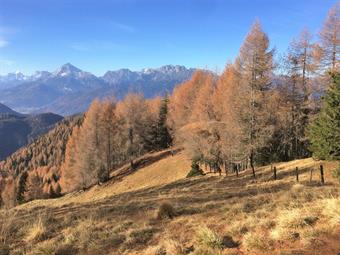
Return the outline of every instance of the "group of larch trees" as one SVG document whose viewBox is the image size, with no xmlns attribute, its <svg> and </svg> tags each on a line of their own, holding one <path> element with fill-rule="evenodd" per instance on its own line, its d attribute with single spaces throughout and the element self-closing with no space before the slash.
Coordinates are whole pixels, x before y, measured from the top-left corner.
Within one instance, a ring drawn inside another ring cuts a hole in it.
<svg viewBox="0 0 340 255">
<path fill-rule="evenodd" d="M 339 6 L 337 3 L 330 11 L 322 29 L 319 34 L 317 41 L 313 41 L 311 34 L 306 27 L 297 38 L 293 39 L 286 53 L 281 58 L 275 58 L 275 50 L 270 47 L 269 39 L 258 21 L 253 24 L 240 49 L 238 56 L 234 62 L 227 65 L 224 71 L 220 76 L 204 71 L 197 72 L 190 81 L 176 87 L 170 100 L 170 117 L 175 136 L 175 141 L 186 149 L 196 164 L 209 165 L 213 170 L 221 172 L 222 167 L 226 170 L 236 167 L 250 168 L 255 178 L 255 165 L 307 157 L 313 155 L 321 159 L 330 158 L 334 159 L 339 158 L 339 116 L 339 101 L 338 86 L 340 34 Z M 318 147 L 323 147 L 323 153 L 316 151 Z M 327 143 L 333 144 L 324 148 Z M 331 120 L 326 123 L 326 119 Z"/>
<path fill-rule="evenodd" d="M 83 125 L 74 127 L 66 147 L 65 160 L 61 167 L 61 184 L 64 192 L 81 189 L 85 189 L 96 183 L 104 182 L 108 180 L 112 171 L 123 164 L 129 162 L 132 170 L 135 166 L 134 160 L 148 151 L 159 150 L 169 147 L 172 141 L 166 124 L 167 118 L 168 96 L 151 100 L 145 100 L 142 95 L 129 93 L 123 101 L 117 102 L 114 100 L 103 100 L 105 101 L 94 100 L 85 115 Z"/>
</svg>

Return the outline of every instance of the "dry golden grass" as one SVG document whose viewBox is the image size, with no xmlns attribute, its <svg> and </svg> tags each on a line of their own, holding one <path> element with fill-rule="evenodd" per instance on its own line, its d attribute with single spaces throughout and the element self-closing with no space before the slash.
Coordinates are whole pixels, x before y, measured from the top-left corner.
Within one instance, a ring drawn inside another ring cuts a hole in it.
<svg viewBox="0 0 340 255">
<path fill-rule="evenodd" d="M 24 239 L 25 242 L 29 243 L 43 240 L 46 237 L 47 233 L 47 227 L 45 222 L 43 218 L 41 216 L 32 224 L 27 226 L 26 235 Z"/>
<path fill-rule="evenodd" d="M 203 255 L 214 254 L 289 254 L 293 250 L 305 254 L 336 254 L 340 249 L 340 245 L 337 241 L 340 237 L 340 184 L 332 178 L 331 171 L 337 162 L 324 162 L 326 185 L 320 185 L 318 167 L 320 162 L 308 159 L 276 164 L 278 171 L 278 180 L 273 181 L 270 166 L 258 168 L 255 182 L 249 170 L 240 173 L 238 179 L 232 172 L 226 177 L 213 174 L 188 179 L 184 178 L 190 168 L 190 162 L 183 152 L 172 156 L 164 157 L 129 174 L 102 186 L 96 186 L 85 192 L 71 194 L 58 199 L 34 201 L 7 211 L 14 216 L 15 226 L 32 226 L 31 234 L 27 227 L 10 233 L 7 239 L 11 249 L 19 254 L 24 251 L 28 254 L 54 254 L 56 250 L 61 254 L 146 254 L 154 255 L 170 254 L 199 254 Z M 34 220 L 48 211 L 48 216 L 43 225 L 49 227 L 45 231 L 48 235 L 41 238 L 38 221 Z M 172 217 L 154 217 L 163 203 L 170 204 Z M 294 174 L 296 165 L 300 170 L 300 183 L 296 183 Z M 310 182 L 310 168 L 315 168 L 312 182 Z M 123 166 L 118 175 L 126 170 L 128 166 Z M 23 239 L 33 241 L 23 243 Z M 0 222 L 0 230 L 4 222 Z"/>
<path fill-rule="evenodd" d="M 191 162 L 184 152 L 180 152 L 175 155 L 163 158 L 154 163 L 125 176 L 118 181 L 116 181 L 108 185 L 99 186 L 95 186 L 85 192 L 72 193 L 53 201 L 54 200 L 36 200 L 26 204 L 22 205 L 23 207 L 30 208 L 41 205 L 41 203 L 47 206 L 61 206 L 72 203 L 86 203 L 107 198 L 115 194 L 118 194 L 126 192 L 131 192 L 146 188 L 149 188 L 166 184 L 185 178 L 185 177 L 190 169 Z M 123 170 L 128 166 L 126 165 L 122 167 Z M 156 155 L 161 152 L 157 152 L 152 155 Z M 121 171 L 119 168 L 117 172 Z"/>
<path fill-rule="evenodd" d="M 8 239 L 10 238 L 12 234 L 15 230 L 15 226 L 14 224 L 16 215 L 15 214 L 15 213 L 9 211 L 3 210 L 1 214 L 0 215 L 0 219 L 3 219 L 0 225 L 0 244 L 5 245 L 6 245 L 9 243 Z"/>
<path fill-rule="evenodd" d="M 329 220 L 330 226 L 334 227 L 339 225 L 340 223 L 340 201 L 339 197 L 335 198 L 331 198 L 325 199 L 323 200 L 323 204 L 321 205 L 322 209 L 322 214 Z"/>
<path fill-rule="evenodd" d="M 206 226 L 199 226 L 199 227 L 196 231 L 196 236 L 198 244 L 204 247 L 206 247 L 216 249 L 221 249 L 223 248 L 222 239 L 216 232 Z"/>
<path fill-rule="evenodd" d="M 271 239 L 267 237 L 262 233 L 256 232 L 249 232 L 245 234 L 243 238 L 243 246 L 248 252 L 256 250 L 264 251 L 269 250 L 271 246 L 273 243 Z"/>
<path fill-rule="evenodd" d="M 106 191 L 110 194 L 117 194 L 119 193 L 157 186 L 170 183 L 184 178 L 187 174 L 190 169 L 191 162 L 185 154 L 182 152 L 177 155 L 172 157 L 172 156 L 160 160 L 154 163 L 153 164 L 133 173 L 114 185 Z"/>
</svg>

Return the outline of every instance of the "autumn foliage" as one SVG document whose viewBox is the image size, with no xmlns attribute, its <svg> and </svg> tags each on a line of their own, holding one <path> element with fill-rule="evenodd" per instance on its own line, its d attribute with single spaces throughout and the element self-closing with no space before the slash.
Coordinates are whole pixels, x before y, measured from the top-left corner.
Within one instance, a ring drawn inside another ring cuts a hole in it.
<svg viewBox="0 0 340 255">
<path fill-rule="evenodd" d="M 160 150 L 173 146 L 184 148 L 191 158 L 195 169 L 199 169 L 204 165 L 217 172 L 228 171 L 240 165 L 251 170 L 255 179 L 257 166 L 278 161 L 284 161 L 312 156 L 313 148 L 318 148 L 316 141 L 322 136 L 314 125 L 318 137 L 311 140 L 307 131 L 310 124 L 323 106 L 320 95 L 327 91 L 332 76 L 339 72 L 339 5 L 337 4 L 330 11 L 317 40 L 313 40 L 311 33 L 306 28 L 292 41 L 283 57 L 276 59 L 275 50 L 258 20 L 252 25 L 241 46 L 235 61 L 227 64 L 223 72 L 219 74 L 204 70 L 197 70 L 190 80 L 178 85 L 170 95 L 146 100 L 143 95 L 130 93 L 121 101 L 110 99 L 102 101 L 94 100 L 85 115 L 68 119 L 59 124 L 47 135 L 43 136 L 27 147 L 20 150 L 0 163 L 0 188 L 2 205 L 10 207 L 28 200 L 59 196 L 70 191 L 86 189 L 96 184 L 100 184 L 109 180 L 116 169 L 123 164 L 129 164 L 132 171 L 136 168 L 135 162 L 138 157 L 150 151 Z M 332 94 L 337 101 L 339 95 L 328 92 L 328 100 Z M 322 117 L 316 117 L 318 121 L 328 115 L 322 110 Z M 340 129 L 332 125 L 332 130 Z"/>
</svg>

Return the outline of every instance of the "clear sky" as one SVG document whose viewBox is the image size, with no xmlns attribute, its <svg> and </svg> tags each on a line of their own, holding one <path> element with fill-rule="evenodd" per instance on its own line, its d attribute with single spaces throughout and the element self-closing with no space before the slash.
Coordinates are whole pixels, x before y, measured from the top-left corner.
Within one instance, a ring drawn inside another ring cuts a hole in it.
<svg viewBox="0 0 340 255">
<path fill-rule="evenodd" d="M 292 37 L 297 36 L 306 25 L 315 34 L 319 31 L 330 7 L 335 4 L 337 0 L 0 0 L 0 74 L 19 71 L 29 74 L 37 70 L 45 70 L 52 71 L 62 64 L 69 62 L 82 69 L 101 76 L 105 71 L 126 68 L 137 70 L 147 67 L 156 67 L 167 64 L 178 64 L 190 67 L 198 67 L 221 71 L 228 60 L 233 60 L 252 23 L 258 16 L 273 45 L 280 52 L 285 51 Z"/>
</svg>

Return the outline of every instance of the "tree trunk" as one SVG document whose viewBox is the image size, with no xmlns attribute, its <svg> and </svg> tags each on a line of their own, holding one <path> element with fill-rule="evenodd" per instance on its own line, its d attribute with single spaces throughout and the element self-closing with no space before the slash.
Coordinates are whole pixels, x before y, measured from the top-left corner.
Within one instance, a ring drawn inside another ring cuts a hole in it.
<svg viewBox="0 0 340 255">
<path fill-rule="evenodd" d="M 311 168 L 310 173 L 310 182 L 312 182 L 313 168 Z"/>
<path fill-rule="evenodd" d="M 337 49 L 336 50 L 337 43 L 334 43 L 333 45 L 332 60 L 332 71 L 336 70 L 335 69 L 336 63 L 337 63 L 336 59 Z"/>
</svg>

